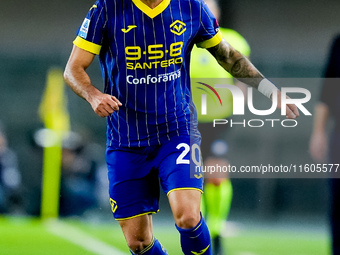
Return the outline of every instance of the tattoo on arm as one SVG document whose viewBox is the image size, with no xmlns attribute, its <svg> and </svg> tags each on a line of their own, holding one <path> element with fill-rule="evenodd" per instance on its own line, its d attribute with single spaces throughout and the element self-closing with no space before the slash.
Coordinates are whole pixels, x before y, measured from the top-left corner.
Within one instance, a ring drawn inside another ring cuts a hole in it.
<svg viewBox="0 0 340 255">
<path fill-rule="evenodd" d="M 252 87 L 257 88 L 259 83 L 264 77 L 254 66 L 249 60 L 240 53 L 233 48 L 223 39 L 220 44 L 214 47 L 208 49 L 210 52 L 216 59 L 220 65 L 234 77 Z"/>
</svg>

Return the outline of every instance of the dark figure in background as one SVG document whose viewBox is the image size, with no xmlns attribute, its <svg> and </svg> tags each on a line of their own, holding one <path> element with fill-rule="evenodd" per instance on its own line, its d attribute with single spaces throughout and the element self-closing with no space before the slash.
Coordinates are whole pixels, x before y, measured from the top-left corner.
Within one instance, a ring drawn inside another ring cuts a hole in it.
<svg viewBox="0 0 340 255">
<path fill-rule="evenodd" d="M 7 139 L 3 130 L 0 122 L 0 213 L 7 213 L 15 211 L 15 210 L 22 201 L 20 195 L 21 179 L 21 175 L 18 169 L 18 165 L 17 158 L 16 154 L 9 148 L 7 143 Z"/>
<path fill-rule="evenodd" d="M 96 174 L 97 164 L 87 152 L 87 149 L 83 142 L 81 137 L 77 133 L 70 132 L 69 134 L 63 142 L 62 167 L 62 171 L 60 193 L 60 216 L 81 216 L 88 210 L 93 208 L 97 205 L 96 188 Z"/>
<path fill-rule="evenodd" d="M 97 191 L 99 185 L 97 181 L 99 177 L 97 171 L 100 160 L 94 159 L 96 154 L 102 149 L 93 144 L 86 143 L 81 135 L 70 130 L 63 138 L 62 145 L 62 154 L 60 188 L 59 215 L 63 217 L 74 216 L 82 216 L 85 212 L 94 208 L 98 205 L 98 199 L 100 198 Z M 31 182 L 35 182 L 34 186 L 31 189 L 27 212 L 32 215 L 38 216 L 40 215 L 41 205 L 41 172 L 39 172 L 39 177 L 32 177 Z M 32 149 L 39 149 L 39 154 L 36 152 L 33 153 L 38 154 L 37 158 L 42 158 L 41 154 L 45 139 L 43 129 L 36 130 L 32 137 Z"/>
<path fill-rule="evenodd" d="M 340 164 L 340 83 L 340 79 L 333 79 L 336 78 L 340 78 L 340 34 L 334 41 L 331 50 L 325 74 L 325 80 L 322 87 L 320 101 L 315 108 L 314 119 L 314 126 L 310 144 L 310 152 L 315 161 L 321 162 L 325 161 L 328 149 L 329 149 L 329 157 L 330 163 L 336 164 Z M 332 243 L 333 255 L 340 255 L 340 173 L 331 173 L 330 180 L 331 209 L 330 214 L 332 237 Z M 334 120 L 334 128 L 329 140 L 328 139 L 326 125 L 331 115 Z M 328 141 L 330 142 L 328 147 Z"/>
</svg>

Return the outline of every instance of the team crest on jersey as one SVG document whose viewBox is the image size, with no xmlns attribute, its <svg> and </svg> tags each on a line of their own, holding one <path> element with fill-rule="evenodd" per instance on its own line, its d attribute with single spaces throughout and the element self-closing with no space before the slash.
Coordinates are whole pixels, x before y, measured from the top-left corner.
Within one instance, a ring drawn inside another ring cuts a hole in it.
<svg viewBox="0 0 340 255">
<path fill-rule="evenodd" d="M 110 199 L 111 209 L 113 213 L 115 213 L 117 209 L 118 205 L 117 207 L 117 202 L 111 198 Z"/>
<path fill-rule="evenodd" d="M 173 22 L 170 26 L 170 31 L 176 35 L 180 36 L 181 35 L 186 31 L 186 24 L 183 22 L 179 20 L 177 20 Z"/>
<path fill-rule="evenodd" d="M 79 36 L 85 39 L 86 39 L 87 36 L 90 23 L 90 20 L 86 18 L 85 18 L 83 22 L 79 32 Z"/>
</svg>

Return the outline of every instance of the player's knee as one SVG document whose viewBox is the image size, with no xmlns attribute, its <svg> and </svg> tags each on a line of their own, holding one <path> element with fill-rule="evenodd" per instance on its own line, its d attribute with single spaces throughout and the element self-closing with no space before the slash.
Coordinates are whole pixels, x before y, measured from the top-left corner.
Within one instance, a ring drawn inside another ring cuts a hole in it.
<svg viewBox="0 0 340 255">
<path fill-rule="evenodd" d="M 196 227 L 199 222 L 200 222 L 201 216 L 199 212 L 198 213 L 188 212 L 189 213 L 184 213 L 180 215 L 177 216 L 175 222 L 176 220 L 176 224 L 179 228 L 186 229 L 190 229 Z"/>
<path fill-rule="evenodd" d="M 132 238 L 128 240 L 127 239 L 127 244 L 129 248 L 133 253 L 137 254 L 144 250 L 151 243 L 150 240 L 147 240 L 143 238 L 139 237 L 135 238 Z"/>
</svg>

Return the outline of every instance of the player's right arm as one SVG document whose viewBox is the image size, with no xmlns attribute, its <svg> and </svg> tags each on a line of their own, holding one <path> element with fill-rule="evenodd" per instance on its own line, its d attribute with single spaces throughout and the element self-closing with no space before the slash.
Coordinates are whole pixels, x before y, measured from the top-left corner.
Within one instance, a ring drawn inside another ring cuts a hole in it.
<svg viewBox="0 0 340 255">
<path fill-rule="evenodd" d="M 66 82 L 76 94 L 84 99 L 89 102 L 93 109 L 95 113 L 101 117 L 106 117 L 110 115 L 115 111 L 118 111 L 120 106 L 122 105 L 120 101 L 115 97 L 111 95 L 103 93 L 96 88 L 91 82 L 90 78 L 86 72 L 86 70 L 90 65 L 93 61 L 95 54 L 91 53 L 76 46 L 73 46 L 73 48 L 65 69 L 64 74 L 64 78 Z"/>
<path fill-rule="evenodd" d="M 222 39 L 220 43 L 213 47 L 208 48 L 208 50 L 216 59 L 219 64 L 235 78 L 254 88 L 258 89 L 261 82 L 266 80 L 265 78 L 249 60 L 239 52 L 232 47 L 226 40 Z M 297 107 L 292 104 L 287 104 L 286 109 L 287 117 L 290 119 L 294 119 L 299 116 L 299 112 Z M 281 109 L 281 93 L 279 89 L 277 92 L 277 107 Z"/>
</svg>

